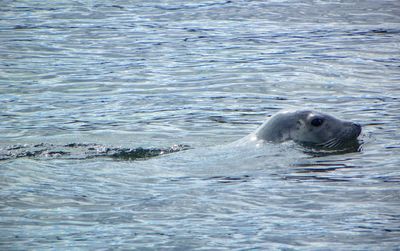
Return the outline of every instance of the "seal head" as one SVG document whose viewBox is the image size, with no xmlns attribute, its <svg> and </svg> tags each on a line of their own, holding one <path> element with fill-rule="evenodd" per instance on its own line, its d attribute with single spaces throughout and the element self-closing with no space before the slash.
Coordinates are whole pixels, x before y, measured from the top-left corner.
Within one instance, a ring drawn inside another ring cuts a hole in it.
<svg viewBox="0 0 400 251">
<path fill-rule="evenodd" d="M 308 145 L 318 146 L 326 148 L 337 148 L 346 145 L 347 143 L 356 141 L 361 132 L 361 127 L 359 124 L 341 120 L 330 115 L 320 112 L 309 110 L 299 110 L 297 111 L 286 111 L 280 112 L 273 116 L 263 124 L 255 131 L 254 135 L 256 139 L 271 142 L 281 142 L 289 140 Z"/>
</svg>

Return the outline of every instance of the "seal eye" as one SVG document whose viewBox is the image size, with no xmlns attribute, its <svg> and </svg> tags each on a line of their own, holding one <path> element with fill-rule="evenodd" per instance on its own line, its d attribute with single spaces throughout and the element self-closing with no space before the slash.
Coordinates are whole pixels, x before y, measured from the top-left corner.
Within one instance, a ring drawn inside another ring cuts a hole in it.
<svg viewBox="0 0 400 251">
<path fill-rule="evenodd" d="M 324 120 L 320 118 L 316 118 L 311 121 L 311 125 L 316 126 L 314 127 L 318 127 L 322 125 L 324 121 Z"/>
</svg>

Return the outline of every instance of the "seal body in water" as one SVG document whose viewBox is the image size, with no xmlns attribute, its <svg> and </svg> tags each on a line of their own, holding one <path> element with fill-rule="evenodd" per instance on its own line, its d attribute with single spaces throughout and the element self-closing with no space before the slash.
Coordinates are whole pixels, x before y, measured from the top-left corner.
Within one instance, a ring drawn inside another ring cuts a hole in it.
<svg viewBox="0 0 400 251">
<path fill-rule="evenodd" d="M 265 122 L 253 133 L 248 136 L 247 140 L 253 141 L 282 142 L 290 140 L 303 144 L 327 148 L 338 148 L 352 142 L 356 141 L 361 132 L 361 127 L 359 124 L 339 119 L 324 113 L 311 110 L 298 110 L 296 111 L 283 111 L 274 115 Z"/>
</svg>

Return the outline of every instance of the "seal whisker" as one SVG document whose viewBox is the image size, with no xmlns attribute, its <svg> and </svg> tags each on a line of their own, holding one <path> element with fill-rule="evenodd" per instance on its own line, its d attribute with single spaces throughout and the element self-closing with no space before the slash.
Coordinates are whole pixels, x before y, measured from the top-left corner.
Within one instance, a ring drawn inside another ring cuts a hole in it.
<svg viewBox="0 0 400 251">
<path fill-rule="evenodd" d="M 336 144 L 336 143 L 338 139 L 337 138 L 333 138 L 325 142 L 318 144 L 316 145 L 318 146 L 325 147 L 329 147 L 329 149 L 332 145 Z"/>
<path fill-rule="evenodd" d="M 334 148 L 340 146 L 342 144 L 342 140 L 341 142 L 340 138 L 334 138 L 330 140 L 323 144 L 322 143 L 322 147 L 330 148 Z"/>
</svg>

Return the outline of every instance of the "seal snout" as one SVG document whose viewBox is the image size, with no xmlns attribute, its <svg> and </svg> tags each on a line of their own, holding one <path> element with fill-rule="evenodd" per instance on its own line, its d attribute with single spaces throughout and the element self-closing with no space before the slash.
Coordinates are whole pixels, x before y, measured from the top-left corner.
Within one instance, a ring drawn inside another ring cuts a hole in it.
<svg viewBox="0 0 400 251">
<path fill-rule="evenodd" d="M 352 123 L 353 128 L 355 128 L 355 130 L 357 137 L 359 136 L 362 130 L 362 128 L 360 124 L 356 123 Z"/>
</svg>

